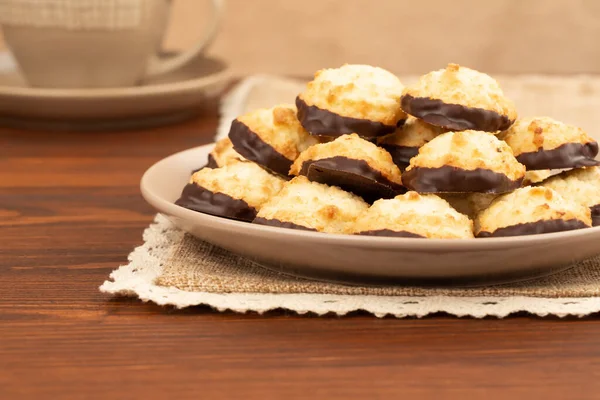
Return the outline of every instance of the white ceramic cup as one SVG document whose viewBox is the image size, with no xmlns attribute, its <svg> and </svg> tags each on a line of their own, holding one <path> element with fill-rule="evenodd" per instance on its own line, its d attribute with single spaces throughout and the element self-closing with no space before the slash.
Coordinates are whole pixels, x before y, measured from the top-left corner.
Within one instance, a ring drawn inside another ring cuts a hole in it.
<svg viewBox="0 0 600 400">
<path fill-rule="evenodd" d="M 176 56 L 161 60 L 157 57 L 168 23 L 171 4 L 171 0 L 143 0 L 140 21 L 135 27 L 126 29 L 71 29 L 66 27 L 38 26 L 5 23 L 2 27 L 5 39 L 29 85 L 36 87 L 67 88 L 93 88 L 134 86 L 146 78 L 166 73 L 179 68 L 190 62 L 200 55 L 214 39 L 222 17 L 224 0 L 211 0 L 213 14 L 204 36 L 191 49 Z"/>
</svg>

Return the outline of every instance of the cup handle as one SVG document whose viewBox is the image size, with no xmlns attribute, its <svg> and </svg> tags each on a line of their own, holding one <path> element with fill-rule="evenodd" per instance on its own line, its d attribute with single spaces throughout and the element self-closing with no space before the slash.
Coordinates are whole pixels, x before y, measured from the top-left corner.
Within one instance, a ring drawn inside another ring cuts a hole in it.
<svg viewBox="0 0 600 400">
<path fill-rule="evenodd" d="M 213 16 L 204 37 L 200 40 L 190 49 L 174 57 L 164 60 L 157 60 L 150 64 L 149 68 L 144 78 L 152 77 L 157 75 L 161 75 L 179 68 L 185 65 L 194 59 L 206 49 L 211 44 L 215 37 L 222 19 L 224 8 L 224 0 L 211 0 Z"/>
</svg>

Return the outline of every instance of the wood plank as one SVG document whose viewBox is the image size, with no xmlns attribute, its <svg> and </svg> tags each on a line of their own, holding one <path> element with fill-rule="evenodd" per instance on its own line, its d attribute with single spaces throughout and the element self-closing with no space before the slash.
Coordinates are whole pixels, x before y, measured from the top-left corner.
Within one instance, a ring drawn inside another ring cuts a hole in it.
<svg viewBox="0 0 600 400">
<path fill-rule="evenodd" d="M 596 317 L 561 320 L 555 318 L 539 319 L 520 316 L 504 319 L 471 320 L 438 316 L 421 319 L 377 319 L 359 312 L 345 318 L 301 316 L 279 311 L 267 315 L 219 313 L 202 306 L 180 311 L 130 299 L 113 299 L 97 291 L 112 269 L 126 262 L 127 253 L 142 243 L 141 234 L 155 213 L 140 197 L 137 186 L 141 174 L 151 163 L 174 152 L 210 141 L 217 121 L 214 115 L 172 127 L 148 131 L 93 134 L 0 131 L 0 141 L 10 150 L 0 156 L 0 399 L 37 398 L 246 398 L 378 398 L 399 397 L 432 399 L 476 397 L 489 399 L 532 396 L 536 398 L 596 398 L 600 380 L 600 322 Z"/>
</svg>

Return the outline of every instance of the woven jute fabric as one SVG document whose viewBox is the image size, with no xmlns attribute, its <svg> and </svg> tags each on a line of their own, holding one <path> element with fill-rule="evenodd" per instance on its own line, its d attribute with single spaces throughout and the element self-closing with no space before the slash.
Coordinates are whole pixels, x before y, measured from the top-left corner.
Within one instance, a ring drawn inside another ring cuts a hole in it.
<svg viewBox="0 0 600 400">
<path fill-rule="evenodd" d="M 144 244 L 130 255 L 128 264 L 113 272 L 100 289 L 105 293 L 133 296 L 162 305 L 171 305 L 179 308 L 204 304 L 219 310 L 250 311 L 262 312 L 282 308 L 300 313 L 333 314 L 341 315 L 360 309 L 378 316 L 424 316 L 432 313 L 443 312 L 458 316 L 484 317 L 489 316 L 503 317 L 521 311 L 541 316 L 550 315 L 564 316 L 571 315 L 583 316 L 600 311 L 600 256 L 581 262 L 562 272 L 542 278 L 502 285 L 467 288 L 396 286 L 381 287 L 353 286 L 303 279 L 275 272 L 245 258 L 192 237 L 179 230 L 165 217 L 158 215 L 155 221 L 144 233 Z M 600 77 L 548 77 L 528 76 L 524 77 L 504 77 L 500 79 L 506 92 L 514 99 L 521 115 L 550 115 L 560 120 L 582 126 L 598 139 L 598 134 L 594 130 L 600 123 Z M 304 83 L 270 76 L 255 76 L 241 82 L 224 100 L 221 111 L 222 118 L 217 137 L 226 136 L 232 118 L 250 109 L 270 106 L 277 103 L 291 103 Z M 405 82 L 415 78 L 407 77 Z"/>
<path fill-rule="evenodd" d="M 71 29 L 99 29 L 114 30 L 132 28 L 139 26 L 143 16 L 143 0 L 0 0 L 0 23 L 9 25 L 37 27 L 51 27 Z"/>
<path fill-rule="evenodd" d="M 172 244 L 171 249 L 172 253 L 155 283 L 162 286 L 170 286 L 187 291 L 194 291 L 224 293 L 293 293 L 394 296 L 456 296 L 465 297 L 488 296 L 505 296 L 562 297 L 584 297 L 600 295 L 600 256 L 579 263 L 564 271 L 543 278 L 496 286 L 465 288 L 428 288 L 407 286 L 369 287 L 351 286 L 303 279 L 279 273 L 264 267 L 257 263 L 188 235 L 183 235 L 179 241 Z"/>
</svg>

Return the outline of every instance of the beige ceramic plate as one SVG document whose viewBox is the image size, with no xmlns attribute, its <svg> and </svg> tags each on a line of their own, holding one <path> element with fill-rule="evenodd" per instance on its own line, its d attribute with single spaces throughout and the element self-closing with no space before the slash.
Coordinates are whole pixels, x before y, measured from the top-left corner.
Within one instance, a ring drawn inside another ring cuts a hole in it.
<svg viewBox="0 0 600 400">
<path fill-rule="evenodd" d="M 173 204 L 191 175 L 191 171 L 204 165 L 212 144 L 181 152 L 164 159 L 152 166 L 141 179 L 141 188 L 144 198 L 159 211 L 167 215 L 180 228 L 203 240 L 252 258 L 270 267 L 293 274 L 347 282 L 391 283 L 410 280 L 422 283 L 444 283 L 477 284 L 515 280 L 547 274 L 566 267 L 571 263 L 600 253 L 600 227 L 559 233 L 509 238 L 454 240 L 371 237 L 327 234 L 263 226 L 220 218 L 188 210 Z"/>
<path fill-rule="evenodd" d="M 217 59 L 207 58 L 200 58 L 178 71 L 154 78 L 138 86 L 100 89 L 53 89 L 28 87 L 9 53 L 0 53 L 0 125 L 24 128 L 45 129 L 74 129 L 93 130 L 146 127 L 179 121 L 198 113 L 198 109 L 207 99 L 215 97 L 222 91 L 229 78 L 228 69 L 225 63 Z"/>
</svg>

